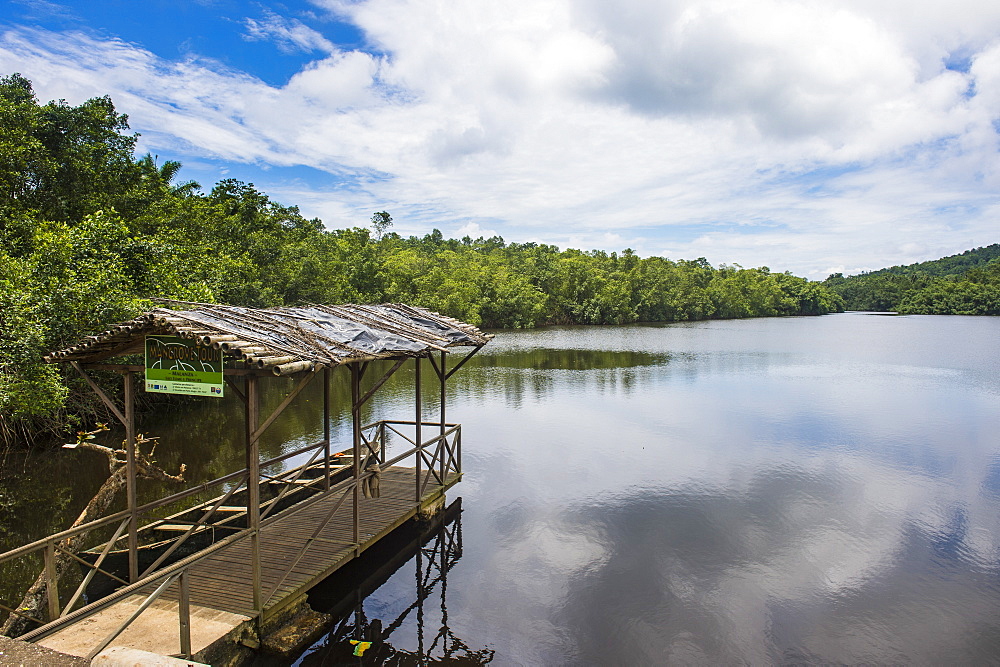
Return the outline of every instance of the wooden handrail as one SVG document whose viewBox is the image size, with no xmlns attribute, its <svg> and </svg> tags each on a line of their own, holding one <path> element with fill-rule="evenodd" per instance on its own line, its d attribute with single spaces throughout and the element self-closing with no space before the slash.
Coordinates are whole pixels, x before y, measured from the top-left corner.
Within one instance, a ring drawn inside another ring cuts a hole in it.
<svg viewBox="0 0 1000 667">
<path fill-rule="evenodd" d="M 154 571 L 155 564 L 147 570 L 139 580 L 76 610 L 72 610 L 82 591 L 78 588 L 60 616 L 21 637 L 26 640 L 38 639 L 65 625 L 90 615 L 129 594 L 171 575 L 182 571 L 222 548 L 251 535 L 253 531 L 249 528 L 230 527 L 237 531 L 200 551 Z M 443 469 L 459 472 L 455 449 L 460 443 L 461 425 L 448 423 L 446 430 L 380 464 L 383 470 L 411 456 L 417 456 L 428 464 L 427 476 L 415 480 L 419 492 L 424 491 L 433 477 L 439 485 L 445 483 L 433 464 L 441 463 Z M 0 563 L 44 549 L 51 555 L 59 542 L 80 533 L 127 519 L 130 513 L 123 511 L 78 527 L 59 532 L 0 555 Z M 247 479 L 247 470 L 241 470 L 142 506 L 137 511 L 145 513 L 233 480 L 241 479 L 241 484 L 230 490 L 222 500 L 216 499 L 213 512 Z M 262 466 L 270 466 L 307 452 L 314 452 L 307 463 L 281 472 L 276 479 L 292 482 L 297 481 L 325 447 L 325 440 L 267 460 Z M 313 495 L 295 504 L 289 511 L 297 512 L 335 493 L 348 494 L 375 473 L 361 469 L 357 477 L 350 477 L 332 485 L 327 491 Z M 84 580 L 83 589 L 95 572 L 101 571 L 101 563 L 113 544 L 121 539 L 121 526 L 108 543 L 96 563 L 85 562 L 78 557 L 74 559 L 93 569 Z M 416 421 L 396 420 L 382 420 L 369 425 L 364 429 L 388 429 L 408 442 L 413 442 L 392 426 L 416 426 Z M 269 525 L 287 514 L 281 512 L 262 517 L 261 527 Z M 207 516 L 189 523 L 192 529 L 204 524 Z M 381 442 L 383 458 L 389 443 Z M 455 443 L 450 446 L 447 439 L 455 435 Z M 421 422 L 429 425 L 440 426 L 440 422 Z M 325 481 L 320 477 L 312 480 L 318 484 Z M 52 568 L 50 564 L 45 570 L 51 575 Z M 53 607 L 59 616 L 58 602 Z M 436 445 L 431 453 L 425 450 Z M 49 588 L 55 592 L 56 584 Z M 9 607 L 0 607 L 9 612 Z"/>
<path fill-rule="evenodd" d="M 128 509 L 114 514 L 62 531 L 0 554 L 0 563 L 44 548 L 47 543 L 53 540 L 62 540 L 86 531 L 90 531 L 129 517 Z M 203 492 L 220 485 L 246 476 L 248 472 L 244 469 L 203 483 L 141 506 L 137 508 L 137 513 L 144 514 Z M 278 456 L 261 463 L 261 468 L 268 467 L 317 448 L 322 450 L 324 443 L 320 442 Z M 291 473 L 294 469 L 282 472 Z"/>
</svg>

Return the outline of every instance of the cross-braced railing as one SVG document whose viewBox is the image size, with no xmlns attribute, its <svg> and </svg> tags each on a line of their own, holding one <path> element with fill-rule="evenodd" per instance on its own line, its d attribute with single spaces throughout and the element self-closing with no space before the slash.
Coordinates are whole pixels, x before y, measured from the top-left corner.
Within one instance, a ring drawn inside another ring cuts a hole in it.
<svg viewBox="0 0 1000 667">
<path fill-rule="evenodd" d="M 128 586 L 127 573 L 113 571 L 106 563 L 127 559 L 126 533 L 131 514 L 125 510 L 48 536 L 0 555 L 0 568 L 43 555 L 42 583 L 46 591 L 47 620 L 51 621 L 68 616 L 85 598 L 95 596 L 91 585 L 98 574 L 117 585 Z M 145 579 L 155 574 L 165 566 L 190 553 L 190 539 L 207 531 L 214 533 L 210 541 L 214 543 L 219 537 L 246 534 L 246 486 L 249 473 L 243 470 L 204 483 L 139 507 L 140 534 L 149 542 L 168 542 L 141 572 L 140 578 Z M 340 457 L 331 457 L 332 461 L 321 460 L 326 444 L 322 442 L 291 451 L 262 463 L 261 469 L 277 468 L 274 474 L 261 474 L 270 489 L 270 497 L 261 503 L 262 517 L 301 499 L 309 492 L 328 487 L 337 474 L 347 468 Z M 32 616 L 0 600 L 0 611 L 20 617 L 34 625 L 42 625 L 47 621 Z M 305 462 L 287 470 L 279 469 L 287 460 L 308 456 Z M 209 501 L 196 502 L 215 490 L 225 491 L 218 497 Z M 72 591 L 62 590 L 60 585 L 71 581 L 76 584 Z M 81 572 L 78 577 L 66 564 L 79 564 Z M 85 551 L 89 543 L 99 545 Z M 62 556 L 62 566 L 56 565 Z"/>
<path fill-rule="evenodd" d="M 321 518 L 315 522 L 313 529 L 297 552 L 290 560 L 284 576 L 266 592 L 265 606 L 277 596 L 289 575 L 302 560 L 320 541 L 323 533 L 353 492 L 357 503 L 358 494 L 377 495 L 378 481 L 385 469 L 411 462 L 415 463 L 414 507 L 419 510 L 427 497 L 456 480 L 461 473 L 460 457 L 461 449 L 461 425 L 446 423 L 444 432 L 419 443 L 404 431 L 407 425 L 416 430 L 418 423 L 413 421 L 383 420 L 361 428 L 362 445 L 357 477 L 349 480 L 350 484 L 341 484 L 329 490 L 340 495 Z M 359 555 L 362 544 L 360 533 L 360 513 L 356 505 L 353 514 L 353 547 Z M 440 427 L 440 423 L 422 422 L 421 427 Z M 316 500 L 311 499 L 303 502 L 303 508 Z M 388 459 L 389 452 L 395 455 Z"/>
<path fill-rule="evenodd" d="M 377 434 L 377 440 L 386 444 L 387 450 L 394 447 L 394 440 L 400 440 L 412 448 L 382 464 L 393 465 L 410 455 L 415 455 L 418 484 L 415 489 L 415 500 L 423 498 L 431 481 L 438 485 L 446 484 L 451 475 L 461 474 L 461 425 L 452 423 L 441 426 L 440 422 L 422 422 L 419 426 L 440 429 L 439 433 L 425 440 L 418 446 L 418 422 L 402 420 L 384 420 L 364 427 L 362 434 Z M 406 426 L 414 431 L 413 435 L 407 434 Z"/>
<path fill-rule="evenodd" d="M 47 619 L 39 619 L 0 601 L 0 609 L 39 626 L 21 635 L 24 640 L 39 640 L 132 594 L 147 596 L 137 612 L 96 647 L 91 658 L 112 642 L 146 608 L 177 583 L 176 597 L 180 603 L 178 625 L 182 655 L 190 656 L 190 619 L 187 575 L 191 568 L 221 549 L 249 537 L 254 531 L 246 525 L 248 472 L 244 469 L 137 508 L 144 534 L 176 533 L 176 537 L 160 546 L 136 582 L 129 583 L 121 569 L 123 557 L 127 561 L 128 550 L 121 548 L 131 514 L 125 511 L 63 531 L 0 555 L 0 568 L 20 559 L 42 556 L 48 610 Z M 322 457 L 329 447 L 325 441 L 289 452 L 261 463 L 261 485 L 268 484 L 270 498 L 261 501 L 261 528 L 324 499 L 336 498 L 285 569 L 285 575 L 265 592 L 259 613 L 275 598 L 288 575 L 321 537 L 322 532 L 348 499 L 353 496 L 353 546 L 357 555 L 363 543 L 359 533 L 359 499 L 365 492 L 377 494 L 379 476 L 391 466 L 414 467 L 414 508 L 419 509 L 425 498 L 455 480 L 461 472 L 461 425 L 406 421 L 381 421 L 362 427 L 358 460 L 354 462 L 353 449 Z M 89 560 L 69 550 L 71 542 L 95 531 L 111 534 L 108 541 L 85 552 Z M 163 517 L 166 509 L 201 498 L 215 489 L 225 490 L 220 496 Z M 64 562 L 79 563 L 81 572 L 74 577 L 67 566 L 57 567 L 57 554 L 65 554 Z M 184 549 L 193 538 L 207 532 L 210 539 L 198 550 Z M 271 474 L 262 472 L 304 456 L 306 462 Z M 415 433 L 436 429 L 440 432 L 421 442 L 407 433 L 407 427 Z M 94 576 L 103 575 L 105 586 L 114 590 L 94 593 Z M 60 582 L 79 581 L 71 594 L 60 590 Z M 117 557 L 119 569 L 107 565 Z"/>
</svg>

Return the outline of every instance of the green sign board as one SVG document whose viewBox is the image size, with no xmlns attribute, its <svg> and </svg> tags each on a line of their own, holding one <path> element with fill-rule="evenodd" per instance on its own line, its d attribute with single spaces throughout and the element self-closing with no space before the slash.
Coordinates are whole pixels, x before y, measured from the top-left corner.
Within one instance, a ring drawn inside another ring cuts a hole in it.
<svg viewBox="0 0 1000 667">
<path fill-rule="evenodd" d="M 222 351 L 206 346 L 198 345 L 193 341 L 171 336 L 147 336 L 145 344 L 145 387 L 147 392 L 153 392 L 216 397 L 223 397 L 223 372 Z"/>
</svg>

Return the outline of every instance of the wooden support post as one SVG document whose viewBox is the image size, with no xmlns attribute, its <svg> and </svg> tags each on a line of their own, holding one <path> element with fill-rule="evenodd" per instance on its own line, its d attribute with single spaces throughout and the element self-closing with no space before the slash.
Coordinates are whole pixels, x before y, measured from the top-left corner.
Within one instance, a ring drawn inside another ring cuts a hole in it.
<svg viewBox="0 0 1000 667">
<path fill-rule="evenodd" d="M 50 621 L 56 620 L 60 615 L 61 612 L 59 603 L 58 584 L 58 577 L 56 564 L 55 543 L 50 541 L 46 546 L 44 553 L 44 564 L 46 575 L 46 584 L 48 608 L 48 616 Z"/>
<path fill-rule="evenodd" d="M 387 446 L 386 431 L 386 425 L 384 420 L 380 422 L 379 429 L 379 453 L 377 457 L 377 461 L 380 465 L 385 463 Z"/>
<path fill-rule="evenodd" d="M 422 464 L 422 414 L 421 391 L 421 360 L 418 356 L 415 360 L 415 442 L 417 447 L 416 466 L 415 503 L 419 506 L 421 499 L 420 487 Z"/>
<path fill-rule="evenodd" d="M 191 646 L 190 605 L 190 598 L 189 583 L 187 571 L 182 571 L 179 576 L 179 606 L 180 652 L 184 659 L 189 659 L 192 653 Z"/>
<path fill-rule="evenodd" d="M 360 490 L 359 479 L 360 475 L 361 433 L 361 420 L 360 381 L 362 372 L 357 363 L 350 364 L 351 374 L 352 411 L 353 473 L 354 480 L 353 495 L 353 541 L 355 545 L 355 555 L 360 556 L 360 539 L 359 518 Z"/>
<path fill-rule="evenodd" d="M 259 530 L 260 526 L 260 503 L 259 486 L 260 482 L 259 435 L 258 429 L 259 417 L 259 402 L 258 377 L 249 374 L 246 378 L 245 394 L 247 399 L 246 420 L 246 462 L 248 473 L 247 503 L 248 523 L 251 533 L 251 566 L 253 605 L 259 623 L 262 619 L 261 567 Z"/>
<path fill-rule="evenodd" d="M 323 402 L 324 442 L 324 489 L 328 491 L 330 487 L 330 474 L 331 438 L 331 411 L 330 380 L 331 370 L 328 366 L 323 369 L 324 377 Z"/>
<path fill-rule="evenodd" d="M 124 411 L 126 435 L 126 482 L 127 506 L 129 513 L 128 542 L 129 582 L 133 583 L 139 579 L 138 562 L 138 520 L 136 447 L 136 435 L 134 405 L 134 392 L 133 371 L 127 371 L 124 375 Z"/>
<path fill-rule="evenodd" d="M 445 484 L 446 464 L 446 446 L 444 437 L 446 430 L 446 384 L 447 380 L 446 357 L 446 353 L 442 351 L 441 354 L 440 379 L 440 432 L 441 438 L 438 443 L 440 478 L 441 485 Z"/>
</svg>

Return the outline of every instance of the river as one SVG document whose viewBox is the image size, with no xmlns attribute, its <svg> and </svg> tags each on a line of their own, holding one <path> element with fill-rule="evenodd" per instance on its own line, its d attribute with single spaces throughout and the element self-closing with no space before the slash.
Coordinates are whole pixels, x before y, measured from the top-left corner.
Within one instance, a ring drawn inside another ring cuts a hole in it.
<svg viewBox="0 0 1000 667">
<path fill-rule="evenodd" d="M 1000 653 L 1000 318 L 842 314 L 819 317 L 504 331 L 452 379 L 447 417 L 463 424 L 464 480 L 451 494 L 462 499 L 462 515 L 361 596 L 350 618 L 381 624 L 385 643 L 404 653 L 500 664 L 988 663 Z M 18 475 L 27 496 L 9 499 L 4 541 L 30 540 L 31 533 L 67 524 L 101 475 L 101 461 L 67 450 L 36 459 Z M 240 466 L 239 413 L 228 398 L 205 407 L 192 403 L 141 425 L 162 438 L 157 458 L 167 467 L 186 462 L 191 480 L 215 477 Z M 317 438 L 320 433 L 320 396 L 313 392 L 269 431 L 266 456 Z M 411 418 L 412 369 L 388 382 L 369 418 Z M 299 657 L 301 665 L 331 664 L 351 648 L 333 631 Z M 419 583 L 436 552 L 451 560 L 445 576 Z M 349 442 L 349 414 L 334 417 L 334 434 Z"/>
</svg>

